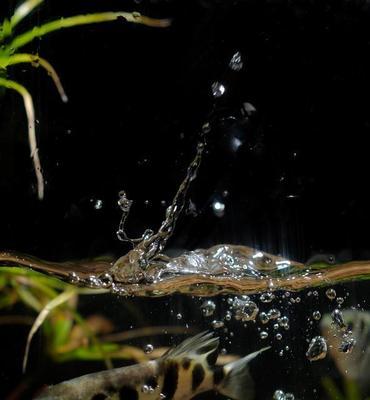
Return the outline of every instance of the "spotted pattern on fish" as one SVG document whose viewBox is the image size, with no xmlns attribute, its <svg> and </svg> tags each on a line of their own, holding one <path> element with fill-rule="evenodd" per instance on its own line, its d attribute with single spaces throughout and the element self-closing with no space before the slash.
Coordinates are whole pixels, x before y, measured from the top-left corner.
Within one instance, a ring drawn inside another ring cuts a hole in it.
<svg viewBox="0 0 370 400">
<path fill-rule="evenodd" d="M 179 368 L 177 363 L 175 362 L 170 362 L 166 365 L 163 386 L 161 393 L 164 395 L 166 400 L 172 400 L 176 391 L 178 383 L 179 373 Z"/>
<path fill-rule="evenodd" d="M 153 376 L 154 377 L 149 377 L 149 378 L 145 380 L 144 384 L 153 389 L 156 389 L 158 386 L 158 380 L 157 378 Z"/>
<path fill-rule="evenodd" d="M 187 358 L 183 358 L 185 359 L 182 362 L 182 367 L 184 370 L 188 370 L 190 368 L 191 364 L 191 359 Z"/>
<path fill-rule="evenodd" d="M 188 400 L 203 392 L 212 390 L 234 400 L 253 400 L 253 382 L 249 372 L 248 364 L 267 347 L 224 366 L 215 366 L 218 353 L 219 339 L 214 337 L 212 333 L 203 332 L 185 340 L 178 346 L 171 349 L 157 360 L 125 367 L 93 373 L 69 380 L 48 388 L 34 400 L 68 400 L 72 399 L 87 400 L 158 400 L 162 395 L 165 400 Z M 150 388 L 149 392 L 143 390 L 144 385 Z"/>
<path fill-rule="evenodd" d="M 119 391 L 119 399 L 122 400 L 138 400 L 139 398 L 139 394 L 137 390 L 136 389 L 129 386 L 123 386 Z"/>
<path fill-rule="evenodd" d="M 205 373 L 204 369 L 201 364 L 196 364 L 192 372 L 192 391 L 195 392 L 201 384 L 203 381 L 205 377 Z"/>
<path fill-rule="evenodd" d="M 221 383 L 225 376 L 224 368 L 220 366 L 216 366 L 214 369 L 213 374 L 213 382 L 215 386 L 219 385 Z"/>
<path fill-rule="evenodd" d="M 107 395 L 103 393 L 99 393 L 95 395 L 90 399 L 93 400 L 105 400 L 107 399 Z"/>
</svg>

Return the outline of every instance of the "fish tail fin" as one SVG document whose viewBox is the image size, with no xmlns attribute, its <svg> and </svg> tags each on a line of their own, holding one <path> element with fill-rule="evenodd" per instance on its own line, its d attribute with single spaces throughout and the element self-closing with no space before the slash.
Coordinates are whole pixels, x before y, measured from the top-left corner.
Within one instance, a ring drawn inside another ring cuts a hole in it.
<svg viewBox="0 0 370 400">
<path fill-rule="evenodd" d="M 224 396 L 237 400 L 245 400 L 252 399 L 254 395 L 254 383 L 249 371 L 249 362 L 261 353 L 269 349 L 271 347 L 265 347 L 238 360 L 230 363 L 222 367 L 224 377 L 216 389 Z"/>
</svg>

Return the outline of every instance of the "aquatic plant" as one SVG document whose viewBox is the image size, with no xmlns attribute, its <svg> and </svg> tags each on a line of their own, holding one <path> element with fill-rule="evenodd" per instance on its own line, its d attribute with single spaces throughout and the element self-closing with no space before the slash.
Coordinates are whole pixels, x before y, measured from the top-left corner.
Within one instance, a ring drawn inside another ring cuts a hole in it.
<svg viewBox="0 0 370 400">
<path fill-rule="evenodd" d="M 30 149 L 37 181 L 37 190 L 39 199 L 43 199 L 44 195 L 44 182 L 38 150 L 35 127 L 35 115 L 33 101 L 31 95 L 25 87 L 19 83 L 7 77 L 7 69 L 12 66 L 25 63 L 35 67 L 40 67 L 46 70 L 52 79 L 58 91 L 63 102 L 67 102 L 68 100 L 58 75 L 53 67 L 48 61 L 36 54 L 24 53 L 20 53 L 20 49 L 34 40 L 50 33 L 64 29 L 82 25 L 113 21 L 121 18 L 129 22 L 142 24 L 153 27 L 165 27 L 169 25 L 169 21 L 164 19 L 154 19 L 143 16 L 135 12 L 131 13 L 125 12 L 105 12 L 81 15 L 77 15 L 48 22 L 39 26 L 35 26 L 31 29 L 17 35 L 13 35 L 15 30 L 23 19 L 44 2 L 44 0 L 26 0 L 16 8 L 10 19 L 4 19 L 0 26 L 0 87 L 13 90 L 17 92 L 22 96 L 27 117 L 28 125 L 28 137 Z"/>
<path fill-rule="evenodd" d="M 333 400 L 370 400 L 370 397 L 364 397 L 361 395 L 361 391 L 356 382 L 352 380 L 348 379 L 343 379 L 343 385 L 344 393 L 340 390 L 331 378 L 327 377 L 322 377 L 322 385 L 325 390 L 328 399 Z"/>
</svg>

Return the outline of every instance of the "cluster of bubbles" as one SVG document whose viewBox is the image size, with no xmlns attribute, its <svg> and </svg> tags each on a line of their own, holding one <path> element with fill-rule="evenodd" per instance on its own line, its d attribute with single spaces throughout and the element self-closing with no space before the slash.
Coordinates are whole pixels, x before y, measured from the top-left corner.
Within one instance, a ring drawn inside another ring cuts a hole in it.
<svg viewBox="0 0 370 400">
<path fill-rule="evenodd" d="M 244 322 L 260 322 L 262 326 L 272 323 L 272 327 L 275 339 L 279 341 L 283 340 L 283 336 L 279 329 L 290 330 L 290 321 L 287 315 L 282 315 L 280 310 L 274 307 L 272 307 L 265 311 L 261 311 L 258 305 L 249 296 L 243 295 L 241 296 L 234 296 L 227 298 L 228 309 L 222 319 L 215 319 L 211 322 L 211 326 L 215 329 L 223 328 L 226 322 L 233 320 Z M 214 301 L 210 300 L 204 300 L 200 307 L 203 317 L 209 317 L 213 316 L 216 310 L 216 305 Z M 277 297 L 274 293 L 269 291 L 261 294 L 259 297 L 260 303 L 269 304 Z M 269 337 L 269 329 L 267 325 L 265 329 L 258 328 L 260 338 L 264 340 Z M 288 345 L 286 350 L 289 350 Z M 284 351 L 282 350 L 282 355 Z"/>
</svg>

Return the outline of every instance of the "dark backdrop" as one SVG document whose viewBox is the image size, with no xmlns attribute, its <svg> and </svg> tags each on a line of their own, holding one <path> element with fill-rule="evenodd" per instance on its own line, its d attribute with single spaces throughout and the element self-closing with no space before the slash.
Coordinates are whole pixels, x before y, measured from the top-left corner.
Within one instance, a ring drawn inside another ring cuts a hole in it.
<svg viewBox="0 0 370 400">
<path fill-rule="evenodd" d="M 39 202 L 36 197 L 32 164 L 29 157 L 25 114 L 18 94 L 7 92 L 0 100 L 0 247 L 54 260 L 61 260 L 111 253 L 121 255 L 129 248 L 117 240 L 115 234 L 120 217 L 116 196 L 122 188 L 135 201 L 128 225 L 130 234 L 137 237 L 148 227 L 157 228 L 194 154 L 200 128 L 207 120 L 212 120 L 207 153 L 189 194 L 193 206 L 181 218 L 169 248 L 190 249 L 225 242 L 244 244 L 302 261 L 319 252 L 333 252 L 340 260 L 369 258 L 369 147 L 370 7 L 365 0 L 342 1 L 338 0 L 152 1 L 132 2 L 120 0 L 64 1 L 48 0 L 20 29 L 58 17 L 101 10 L 137 10 L 152 16 L 173 18 L 172 27 L 161 30 L 118 22 L 65 30 L 33 42 L 25 50 L 42 55 L 52 63 L 59 73 L 70 100 L 67 105 L 62 104 L 50 80 L 42 70 L 20 65 L 9 70 L 9 76 L 23 83 L 34 95 L 41 158 L 47 183 L 45 201 Z M 9 389 L 20 377 L 19 368 L 26 331 L 17 330 L 4 361 L 17 354 L 12 369 L 7 365 Z M 237 50 L 243 55 L 244 68 L 238 72 L 230 70 L 227 63 Z M 224 97 L 212 98 L 211 85 L 218 80 L 227 88 Z M 297 373 L 297 381 L 301 382 L 300 367 L 288 370 L 275 359 L 274 364 L 281 373 Z M 226 204 L 222 218 L 213 211 L 212 204 L 217 201 Z M 16 2 L 1 3 L 1 15 L 9 15 Z M 245 102 L 254 105 L 256 112 L 248 117 L 241 110 Z M 306 319 L 304 311 L 295 313 L 295 318 Z M 237 338 L 249 343 L 248 336 Z"/>
<path fill-rule="evenodd" d="M 0 163 L 0 247 L 54 259 L 88 256 L 108 252 L 120 254 L 128 249 L 116 240 L 115 233 L 120 214 L 116 203 L 118 191 L 124 189 L 135 202 L 129 224 L 131 235 L 139 235 L 147 227 L 156 228 L 163 217 L 164 205 L 170 202 L 194 152 L 200 127 L 211 115 L 215 122 L 209 137 L 208 153 L 189 195 L 198 212 L 183 217 L 172 242 L 174 247 L 191 248 L 222 242 L 242 243 L 302 260 L 319 251 L 345 253 L 344 257 L 367 257 L 369 216 L 368 197 L 369 70 L 370 64 L 369 50 L 370 12 L 366 1 L 143 1 L 49 1 L 19 29 L 57 17 L 101 10 L 137 10 L 152 16 L 173 18 L 172 27 L 163 30 L 117 22 L 71 29 L 55 33 L 34 42 L 25 49 L 49 59 L 59 73 L 70 100 L 67 105 L 62 104 L 50 80 L 42 70 L 24 66 L 9 68 L 9 74 L 29 88 L 35 99 L 41 159 L 47 184 L 45 200 L 41 202 L 36 199 L 32 166 L 29 156 L 25 114 L 18 94 L 8 92 L 1 98 Z M 241 51 L 245 67 L 239 72 L 231 71 L 227 65 L 235 51 Z M 211 84 L 216 81 L 223 82 L 227 91 L 219 100 L 211 97 Z M 243 102 L 250 102 L 258 111 L 248 120 L 240 115 Z M 212 210 L 212 203 L 221 199 L 225 204 L 225 214 L 221 219 Z M 2 14 L 8 15 L 16 3 L 2 4 Z M 232 144 L 236 137 L 241 144 L 236 151 Z M 102 209 L 95 209 L 96 200 L 102 200 Z"/>
</svg>

